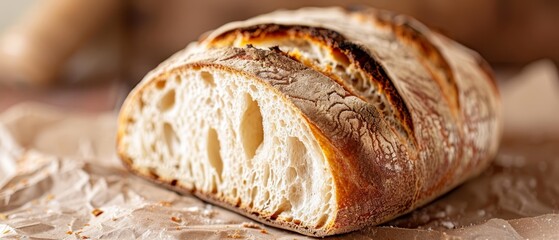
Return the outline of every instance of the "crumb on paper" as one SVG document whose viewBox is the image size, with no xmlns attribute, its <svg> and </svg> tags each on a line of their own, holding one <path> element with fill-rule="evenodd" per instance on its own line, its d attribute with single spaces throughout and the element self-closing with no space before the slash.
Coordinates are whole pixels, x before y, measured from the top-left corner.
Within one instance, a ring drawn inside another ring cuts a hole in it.
<svg viewBox="0 0 559 240">
<path fill-rule="evenodd" d="M 244 237 L 242 236 L 240 231 L 239 230 L 235 230 L 233 233 L 229 234 L 228 235 L 229 238 L 239 239 Z"/>
<path fill-rule="evenodd" d="M 88 224 L 87 222 L 85 225 L 84 223 L 84 228 L 86 226 L 90 226 L 89 222 Z"/>
<path fill-rule="evenodd" d="M 87 236 L 81 236 L 81 239 L 91 239 Z"/>
<path fill-rule="evenodd" d="M 182 219 L 181 218 L 172 216 L 171 219 L 172 221 L 178 223 L 182 222 Z"/>
<path fill-rule="evenodd" d="M 264 234 L 268 234 L 267 230 L 265 229 L 261 229 L 260 232 Z"/>
<path fill-rule="evenodd" d="M 55 196 L 52 194 L 47 194 L 45 198 L 48 202 L 49 201 L 53 200 Z"/>
<path fill-rule="evenodd" d="M 241 225 L 246 228 L 258 229 L 262 229 L 260 225 L 253 223 L 246 222 Z"/>
<path fill-rule="evenodd" d="M 172 202 L 166 201 L 160 201 L 158 204 L 165 207 L 169 207 L 172 206 Z"/>
<path fill-rule="evenodd" d="M 71 235 L 73 234 L 73 231 L 70 230 L 66 232 L 66 234 Z"/>
<path fill-rule="evenodd" d="M 103 211 L 99 209 L 95 208 L 97 209 L 92 210 L 91 214 L 92 213 L 95 217 L 101 216 L 99 215 L 103 214 Z"/>
<path fill-rule="evenodd" d="M 423 223 L 425 223 L 429 222 L 431 218 L 428 214 L 424 213 L 419 217 L 419 221 Z"/>
<path fill-rule="evenodd" d="M 455 228 L 454 222 L 453 224 L 451 221 L 442 221 L 441 224 L 443 226 L 447 228 L 447 229 L 451 229 Z"/>
<path fill-rule="evenodd" d="M 204 217 L 213 218 L 216 214 L 216 213 L 213 209 L 211 205 L 206 205 L 206 207 L 202 210 L 202 214 Z"/>
<path fill-rule="evenodd" d="M 4 231 L 3 234 L 7 234 L 10 233 L 10 229 L 8 229 Z"/>
<path fill-rule="evenodd" d="M 0 213 L 0 220 L 7 220 L 8 218 L 8 216 L 4 214 Z"/>
<path fill-rule="evenodd" d="M 434 216 L 436 218 L 443 218 L 447 216 L 447 215 L 445 211 L 441 211 L 437 212 Z"/>
</svg>

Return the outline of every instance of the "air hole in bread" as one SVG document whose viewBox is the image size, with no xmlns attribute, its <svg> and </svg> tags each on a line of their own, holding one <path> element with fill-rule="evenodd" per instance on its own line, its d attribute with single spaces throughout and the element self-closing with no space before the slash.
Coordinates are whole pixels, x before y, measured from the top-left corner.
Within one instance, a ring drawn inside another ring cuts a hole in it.
<svg viewBox="0 0 559 240">
<path fill-rule="evenodd" d="M 379 105 L 379 109 L 384 112 L 386 106 L 385 105 L 382 101 Z"/>
<path fill-rule="evenodd" d="M 290 201 L 286 200 L 288 199 L 283 199 L 282 203 L 278 206 L 277 210 L 270 216 L 270 219 L 275 220 L 277 219 L 279 215 L 285 212 L 286 212 L 290 211 L 292 207 Z"/>
<path fill-rule="evenodd" d="M 293 182 L 295 181 L 297 177 L 297 173 L 294 167 L 289 167 L 286 172 L 286 180 L 289 182 Z"/>
<path fill-rule="evenodd" d="M 327 192 L 325 198 L 328 202 L 329 202 L 332 197 L 331 189 L 330 188 L 326 190 Z"/>
<path fill-rule="evenodd" d="M 293 217 L 291 216 L 287 216 L 287 218 L 286 216 L 284 220 L 287 222 L 292 222 L 293 221 Z"/>
<path fill-rule="evenodd" d="M 346 66 L 336 64 L 335 68 L 334 69 L 335 71 L 341 73 L 346 71 L 345 68 Z"/>
<path fill-rule="evenodd" d="M 263 167 L 262 178 L 263 185 L 265 188 L 268 184 L 270 172 L 270 167 L 268 163 L 264 163 L 262 169 Z"/>
<path fill-rule="evenodd" d="M 266 200 L 270 198 L 270 193 L 271 192 L 267 191 L 264 193 L 264 199 L 266 199 Z"/>
<path fill-rule="evenodd" d="M 207 84 L 211 86 L 215 86 L 215 83 L 214 76 L 210 73 L 206 71 L 201 71 L 200 74 L 201 79 Z"/>
<path fill-rule="evenodd" d="M 158 179 L 161 177 L 157 174 L 157 170 L 154 168 L 150 167 L 149 169 L 148 167 L 148 173 L 152 178 L 157 180 Z"/>
<path fill-rule="evenodd" d="M 288 140 L 288 149 L 290 149 L 289 156 L 292 162 L 297 163 L 295 177 L 298 176 L 303 179 L 305 179 L 308 172 L 308 167 L 310 167 L 311 161 L 308 161 L 308 152 L 306 147 L 303 142 L 299 139 L 291 136 Z"/>
<path fill-rule="evenodd" d="M 166 85 L 166 81 L 164 80 L 160 80 L 156 82 L 156 88 L 160 90 L 164 89 Z"/>
<path fill-rule="evenodd" d="M 290 159 L 300 159 L 306 157 L 307 151 L 307 150 L 303 142 L 299 139 L 295 137 L 289 137 L 288 142 L 289 148 L 291 149 L 290 154 Z"/>
<path fill-rule="evenodd" d="M 328 218 L 328 215 L 327 214 L 323 214 L 319 219 L 317 223 L 316 228 L 321 228 L 323 225 L 324 227 L 324 225 Z"/>
<path fill-rule="evenodd" d="M 237 167 L 237 174 L 238 176 L 242 176 L 243 174 L 243 167 Z"/>
<path fill-rule="evenodd" d="M 168 148 L 169 155 L 174 155 L 174 148 L 177 144 L 178 142 L 178 138 L 174 129 L 171 124 L 170 124 L 166 122 L 163 125 L 163 133 L 165 144 Z"/>
<path fill-rule="evenodd" d="M 263 142 L 264 134 L 262 118 L 261 110 L 258 102 L 254 100 L 250 94 L 245 95 L 246 106 L 247 106 L 242 118 L 240 129 L 243 147 L 247 159 L 252 159 L 255 155 L 257 150 L 262 143 Z"/>
<path fill-rule="evenodd" d="M 294 206 L 294 207 L 298 207 L 302 202 L 303 198 L 303 195 L 301 191 L 302 190 L 300 185 L 293 185 L 289 188 L 289 192 L 288 196 Z"/>
<path fill-rule="evenodd" d="M 206 178 L 206 163 L 201 161 L 199 161 L 197 165 L 198 165 L 199 168 L 198 169 L 199 171 L 194 175 L 198 174 L 199 179 L 205 179 L 199 183 L 201 187 L 202 188 L 206 189 L 205 187 L 209 185 L 210 183 L 209 178 Z"/>
<path fill-rule="evenodd" d="M 251 196 L 252 200 L 251 202 L 255 200 L 257 196 L 258 192 L 258 186 L 254 186 L 252 189 Z"/>
<path fill-rule="evenodd" d="M 193 174 L 192 163 L 189 161 L 186 162 L 187 168 L 187 170 L 190 176 L 194 175 Z"/>
<path fill-rule="evenodd" d="M 212 177 L 211 192 L 212 194 L 216 194 L 217 192 L 217 180 L 215 176 Z"/>
<path fill-rule="evenodd" d="M 232 87 L 226 87 L 226 92 L 229 97 L 234 96 L 233 90 Z M 232 107 L 232 103 L 230 102 L 228 102 L 227 105 L 227 107 Z"/>
<path fill-rule="evenodd" d="M 353 74 L 353 76 L 350 76 L 353 86 L 360 92 L 366 93 L 368 91 L 373 91 L 375 90 L 370 90 L 372 87 L 370 81 L 360 72 L 356 72 L 358 73 Z"/>
<path fill-rule="evenodd" d="M 220 181 L 222 178 L 223 163 L 220 151 L 221 147 L 220 148 L 220 143 L 218 137 L 217 131 L 215 129 L 211 128 L 210 128 L 208 132 L 207 141 L 207 154 L 210 165 L 212 166 L 215 171 Z"/>
<path fill-rule="evenodd" d="M 177 84 L 180 85 L 182 82 L 182 77 L 179 75 L 175 75 L 174 79 Z"/>
<path fill-rule="evenodd" d="M 257 87 L 254 85 L 250 85 L 250 89 L 252 92 L 256 92 L 257 91 Z"/>
<path fill-rule="evenodd" d="M 160 110 L 165 111 L 166 111 L 174 107 L 176 98 L 175 90 L 169 90 L 161 99 L 159 103 L 159 106 Z"/>
<path fill-rule="evenodd" d="M 336 50 L 332 50 L 331 52 L 332 56 L 336 63 L 339 63 L 343 65 L 344 66 L 348 66 L 352 63 L 351 62 L 347 56 L 345 54 L 340 51 Z"/>
<path fill-rule="evenodd" d="M 145 101 L 143 100 L 143 96 L 140 96 L 138 99 L 138 107 L 140 111 L 144 111 L 143 110 L 145 106 Z"/>
</svg>

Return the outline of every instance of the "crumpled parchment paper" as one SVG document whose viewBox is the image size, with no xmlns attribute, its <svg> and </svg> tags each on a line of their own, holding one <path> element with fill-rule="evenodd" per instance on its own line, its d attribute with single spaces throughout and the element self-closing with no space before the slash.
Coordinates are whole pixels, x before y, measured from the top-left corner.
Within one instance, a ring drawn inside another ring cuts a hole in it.
<svg viewBox="0 0 559 240">
<path fill-rule="evenodd" d="M 228 238 L 257 239 L 302 239 L 307 237 L 266 226 L 221 208 L 207 204 L 190 195 L 181 195 L 133 176 L 124 169 L 115 154 L 116 113 L 92 115 L 66 112 L 43 105 L 25 104 L 14 107 L 0 115 L 0 238 L 11 239 L 27 238 L 36 239 L 220 239 Z M 336 239 L 559 239 L 559 80 L 554 65 L 544 61 L 529 66 L 514 79 L 501 85 L 504 104 L 505 128 L 501 150 L 494 162 L 485 172 L 424 207 L 381 226 L 371 227 L 351 233 L 332 237 Z"/>
</svg>

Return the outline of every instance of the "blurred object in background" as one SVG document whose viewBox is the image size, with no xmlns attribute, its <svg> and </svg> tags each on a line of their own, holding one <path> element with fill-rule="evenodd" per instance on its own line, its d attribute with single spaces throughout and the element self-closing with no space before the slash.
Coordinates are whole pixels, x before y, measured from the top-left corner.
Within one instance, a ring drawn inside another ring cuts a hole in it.
<svg viewBox="0 0 559 240">
<path fill-rule="evenodd" d="M 37 101 L 70 109 L 93 112 L 105 111 L 116 108 L 119 101 L 127 92 L 119 81 L 122 64 L 123 27 L 121 17 L 123 2 L 110 0 L 82 1 L 66 0 L 52 0 L 46 1 L 27 0 L 23 1 L 0 1 L 0 73 L 0 111 L 20 102 Z"/>
<path fill-rule="evenodd" d="M 9 84 L 40 86 L 50 85 L 62 79 L 73 81 L 93 75 L 99 75 L 99 73 L 116 72 L 120 62 L 119 55 L 120 51 L 118 45 L 122 29 L 118 29 L 118 18 L 122 1 L 105 0 L 87 1 L 63 0 L 56 0 L 52 1 L 36 1 L 28 2 L 28 9 L 10 26 L 5 29 L 0 39 L 0 78 Z M 5 11 L 10 11 L 10 8 L 1 8 Z M 4 2 L 1 4 L 11 4 Z"/>
<path fill-rule="evenodd" d="M 129 88 L 117 81 L 107 81 L 102 83 L 93 85 L 71 86 L 63 86 L 46 90 L 44 89 L 32 89 L 18 90 L 0 86 L 0 113 L 10 107 L 22 102 L 39 102 L 73 111 L 84 112 L 104 112 L 112 110 L 118 110 L 122 102 L 128 93 Z"/>
<path fill-rule="evenodd" d="M 499 71 L 511 66 L 517 69 L 530 62 L 544 58 L 551 59 L 556 65 L 559 60 L 559 32 L 556 25 L 559 21 L 559 1 L 545 0 L 524 1 L 520 0 L 458 0 L 454 1 L 438 0 L 415 1 L 411 0 L 349 0 L 341 2 L 332 0 L 268 1 L 247 0 L 239 1 L 216 0 L 200 1 L 169 0 L 165 1 L 145 0 L 128 1 L 112 0 L 79 1 L 73 0 L 48 0 L 0 1 L 0 111 L 2 99 L 9 95 L 2 93 L 10 90 L 13 97 L 15 89 L 5 87 L 9 85 L 19 85 L 35 87 L 48 86 L 69 86 L 81 88 L 118 81 L 131 87 L 141 80 L 144 75 L 162 61 L 206 32 L 230 21 L 241 20 L 278 9 L 294 9 L 307 6 L 338 6 L 351 7 L 368 6 L 395 11 L 413 16 L 433 28 L 479 52 Z M 29 91 L 18 90 L 20 95 L 30 95 Z"/>
<path fill-rule="evenodd" d="M 505 104 L 503 114 L 506 128 L 504 134 L 507 137 L 520 137 L 536 139 L 544 137 L 554 136 L 559 137 L 559 74 L 554 64 L 547 60 L 541 60 L 528 65 L 518 74 L 513 77 L 500 87 L 502 100 Z"/>
<path fill-rule="evenodd" d="M 426 0 L 422 1 L 408 0 L 358 0 L 336 1 L 332 0 L 268 1 L 249 0 L 239 1 L 192 1 L 170 0 L 162 4 L 158 1 L 141 0 L 130 2 L 129 11 L 131 17 L 128 26 L 130 41 L 127 45 L 127 76 L 138 82 L 148 69 L 152 68 L 176 51 L 186 46 L 188 42 L 195 40 L 203 33 L 230 21 L 241 20 L 260 14 L 283 8 L 294 9 L 306 6 L 368 6 L 390 10 L 410 15 L 454 39 L 479 52 L 493 65 L 497 64 L 517 67 L 541 58 L 549 58 L 559 63 L 559 1 L 547 0 L 534 0 L 530 1 L 520 0 L 458 0 L 454 1 L 442 0 Z"/>
</svg>

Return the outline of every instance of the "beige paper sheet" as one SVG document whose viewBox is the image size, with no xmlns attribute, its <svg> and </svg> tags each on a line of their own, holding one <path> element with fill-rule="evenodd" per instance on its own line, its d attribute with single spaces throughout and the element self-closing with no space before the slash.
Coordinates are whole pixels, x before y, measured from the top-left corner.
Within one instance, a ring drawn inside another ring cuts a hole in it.
<svg viewBox="0 0 559 240">
<path fill-rule="evenodd" d="M 228 238 L 257 239 L 283 239 L 306 238 L 298 234 L 265 226 L 226 210 L 205 203 L 192 196 L 178 194 L 131 175 L 123 168 L 115 154 L 114 145 L 116 113 L 91 115 L 66 112 L 43 105 L 25 104 L 14 107 L 0 115 L 0 239 L 17 239 L 24 237 L 39 239 L 220 239 Z M 533 64 L 512 80 L 501 86 L 505 110 L 505 135 L 500 152 L 494 163 L 484 173 L 424 207 L 381 226 L 368 228 L 332 238 L 349 239 L 550 239 L 559 238 L 559 83 L 555 66 L 544 60 Z"/>
</svg>

